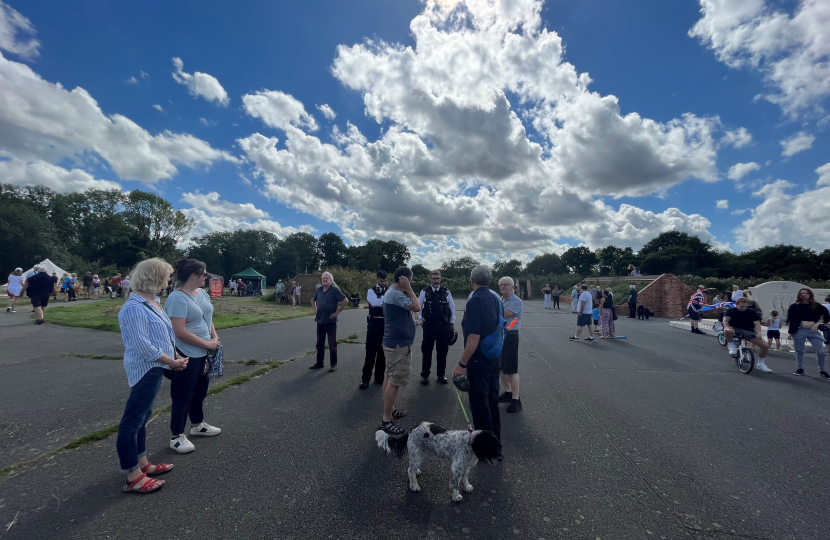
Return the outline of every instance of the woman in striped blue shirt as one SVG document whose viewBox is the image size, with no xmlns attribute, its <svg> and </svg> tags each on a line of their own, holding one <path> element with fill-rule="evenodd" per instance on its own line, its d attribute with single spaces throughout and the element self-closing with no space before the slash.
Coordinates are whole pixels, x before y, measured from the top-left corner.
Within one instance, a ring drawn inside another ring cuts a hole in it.
<svg viewBox="0 0 830 540">
<path fill-rule="evenodd" d="M 151 464 L 146 457 L 146 434 L 145 427 L 151 416 L 155 397 L 160 387 L 165 369 L 180 371 L 187 367 L 189 358 L 177 358 L 174 343 L 175 336 L 169 319 L 160 306 L 157 295 L 166 285 L 174 269 L 166 262 L 158 257 L 139 262 L 130 275 L 132 292 L 122 308 L 118 316 L 125 348 L 124 365 L 131 391 L 119 426 L 117 446 L 121 469 L 127 476 L 126 484 L 121 491 L 128 493 L 151 493 L 161 488 L 165 482 L 147 477 L 170 471 L 174 467 L 169 464 Z"/>
</svg>

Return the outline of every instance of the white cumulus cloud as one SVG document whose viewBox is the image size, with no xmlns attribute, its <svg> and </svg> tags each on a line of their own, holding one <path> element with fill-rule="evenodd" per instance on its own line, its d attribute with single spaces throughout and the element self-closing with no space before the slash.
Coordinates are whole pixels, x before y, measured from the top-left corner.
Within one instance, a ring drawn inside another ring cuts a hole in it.
<svg viewBox="0 0 830 540">
<path fill-rule="evenodd" d="M 204 73 L 198 71 L 192 74 L 183 71 L 183 61 L 175 56 L 172 60 L 175 70 L 172 74 L 173 78 L 180 84 L 187 86 L 189 93 L 195 97 L 202 97 L 207 100 L 223 106 L 227 106 L 230 100 L 228 94 L 216 78 L 211 75 Z"/>
<path fill-rule="evenodd" d="M 752 195 L 764 200 L 752 212 L 752 216 L 734 230 L 739 244 L 748 250 L 781 243 L 803 246 L 821 251 L 830 246 L 830 230 L 824 225 L 830 212 L 830 162 L 815 170 L 819 177 L 815 189 L 809 189 L 797 194 L 792 193 L 797 187 L 793 183 L 780 179 L 764 186 Z"/>
<path fill-rule="evenodd" d="M 39 51 L 40 43 L 37 39 L 33 38 L 26 40 L 18 40 L 18 33 L 31 35 L 35 35 L 35 30 L 29 19 L 5 3 L 0 0 L 0 49 L 16 55 L 22 58 L 29 59 L 39 56 Z"/>
<path fill-rule="evenodd" d="M 789 157 L 799 152 L 807 150 L 811 148 L 814 141 L 815 137 L 803 131 L 801 131 L 784 140 L 779 141 L 783 148 L 782 151 L 782 155 Z"/>
<path fill-rule="evenodd" d="M 154 104 L 152 107 L 158 111 L 164 113 L 165 111 L 161 105 L 159 104 Z"/>
<path fill-rule="evenodd" d="M 688 33 L 714 50 L 718 60 L 733 68 L 750 68 L 762 73 L 767 84 L 775 90 L 763 97 L 779 105 L 785 113 L 795 116 L 808 109 L 822 110 L 822 102 L 830 93 L 830 40 L 827 35 L 830 24 L 830 4 L 825 0 L 800 0 L 792 16 L 764 0 L 699 0 L 703 16 Z"/>
<path fill-rule="evenodd" d="M 264 186 L 264 194 L 302 212 L 339 225 L 347 240 L 360 242 L 370 237 L 391 238 L 407 243 L 417 260 L 435 261 L 440 256 L 470 255 L 480 259 L 559 250 L 565 236 L 598 248 L 611 243 L 638 247 L 661 231 L 679 229 L 712 240 L 707 218 L 671 209 L 656 214 L 627 204 L 615 209 L 593 198 L 656 194 L 691 178 L 718 181 L 715 163 L 723 129 L 720 119 L 689 114 L 661 123 L 635 113 L 621 114 L 617 97 L 589 91 L 590 77 L 563 60 L 563 39 L 541 25 L 541 1 L 460 0 L 452 3 L 430 1 L 411 24 L 415 47 L 370 41 L 338 48 L 331 72 L 347 87 L 360 94 L 367 115 L 382 127 L 378 138 L 369 138 L 349 121 L 345 130 L 333 126 L 330 143 L 310 133 L 317 127 L 301 102 L 281 92 L 268 90 L 242 97 L 246 112 L 285 132 L 280 138 L 254 133 L 237 141 Z M 743 144 L 752 137 L 739 129 L 730 136 L 732 145 Z"/>
<path fill-rule="evenodd" d="M 333 109 L 327 104 L 323 104 L 316 106 L 319 111 L 323 114 L 325 118 L 329 120 L 333 120 L 337 115 Z"/>
<path fill-rule="evenodd" d="M 186 237 L 181 240 L 181 244 L 186 244 L 190 239 L 214 232 L 240 230 L 261 230 L 273 233 L 282 237 L 298 232 L 307 232 L 312 233 L 316 232 L 314 228 L 310 226 L 295 227 L 291 226 L 282 226 L 279 222 L 267 219 L 248 220 L 219 215 L 212 215 L 198 208 L 183 208 L 182 211 L 188 218 L 193 219 L 195 223 L 194 227 Z"/>
<path fill-rule="evenodd" d="M 717 201 L 716 202 L 716 208 L 719 209 L 728 209 L 729 205 L 728 200 L 719 200 Z"/>
<path fill-rule="evenodd" d="M 735 130 L 727 131 L 721 139 L 721 144 L 732 146 L 736 148 L 742 148 L 752 144 L 752 136 L 745 127 L 741 127 Z"/>
<path fill-rule="evenodd" d="M 247 114 L 253 117 L 260 118 L 267 126 L 284 130 L 291 126 L 305 128 L 311 131 L 316 131 L 318 126 L 313 116 L 306 112 L 304 105 L 294 97 L 280 91 L 264 90 L 251 94 L 247 94 L 242 97 L 243 106 Z"/>
<path fill-rule="evenodd" d="M 124 80 L 125 84 L 134 85 L 138 85 L 139 83 L 139 81 L 133 76 L 129 77 L 131 78 Z"/>
<path fill-rule="evenodd" d="M 0 54 L 0 156 L 27 161 L 42 161 L 57 163 L 66 158 L 83 159 L 87 154 L 100 156 L 120 178 L 152 183 L 176 175 L 178 163 L 189 167 L 208 166 L 215 162 L 224 160 L 237 162 L 236 158 L 226 152 L 214 149 L 206 142 L 188 134 L 178 134 L 166 131 L 154 136 L 128 118 L 117 114 L 106 116 L 91 95 L 81 87 L 68 91 L 59 83 L 51 83 L 43 79 L 26 65 L 8 60 Z"/>
<path fill-rule="evenodd" d="M 758 171 L 762 167 L 757 163 L 752 162 L 748 163 L 738 163 L 732 166 L 727 173 L 727 177 L 732 180 L 739 181 L 748 174 L 754 171 Z"/>
<path fill-rule="evenodd" d="M 204 194 L 197 192 L 191 193 L 184 193 L 181 200 L 186 203 L 196 208 L 207 212 L 213 216 L 234 218 L 237 219 L 261 219 L 270 217 L 268 213 L 255 207 L 252 203 L 233 203 L 221 200 L 219 193 L 215 192 Z"/>
<path fill-rule="evenodd" d="M 22 186 L 43 186 L 62 193 L 71 192 L 82 192 L 92 188 L 99 189 L 122 189 L 118 183 L 110 181 L 97 179 L 92 175 L 83 170 L 77 169 L 68 170 L 53 164 L 40 160 L 27 162 L 15 159 L 9 160 L 0 160 L 0 179 L 5 183 Z"/>
</svg>

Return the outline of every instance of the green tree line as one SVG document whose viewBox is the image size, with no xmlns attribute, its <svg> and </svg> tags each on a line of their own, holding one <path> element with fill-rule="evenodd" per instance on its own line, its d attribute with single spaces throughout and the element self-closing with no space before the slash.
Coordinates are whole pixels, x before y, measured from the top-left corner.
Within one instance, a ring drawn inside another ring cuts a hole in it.
<svg viewBox="0 0 830 540">
<path fill-rule="evenodd" d="M 0 275 L 7 275 L 15 266 L 28 267 L 48 257 L 60 266 L 76 272 L 92 271 L 105 275 L 129 271 L 136 262 L 151 257 L 161 257 L 171 261 L 186 256 L 204 260 L 210 271 L 226 278 L 250 266 L 266 275 L 269 284 L 298 274 L 336 267 L 361 272 L 392 271 L 411 260 L 407 246 L 394 240 L 372 239 L 362 245 L 348 246 L 338 234 L 329 231 L 317 237 L 304 231 L 283 237 L 261 230 L 221 231 L 194 238 L 182 246 L 182 241 L 195 224 L 160 195 L 138 190 L 127 193 L 116 190 L 89 190 L 83 193 L 60 194 L 41 186 L 21 188 L 0 183 Z M 612 245 L 595 250 L 583 246 L 573 247 L 561 254 L 549 253 L 539 254 L 526 265 L 517 259 L 496 261 L 492 266 L 494 276 L 530 277 L 555 276 L 577 279 L 592 276 L 626 276 L 629 265 L 637 266 L 643 275 L 669 273 L 715 278 L 737 277 L 766 279 L 825 280 L 830 279 L 830 248 L 820 252 L 794 245 L 767 246 L 738 254 L 720 250 L 694 236 L 682 232 L 670 231 L 659 234 L 637 251 Z M 443 277 L 457 289 L 465 289 L 470 271 L 479 262 L 469 256 L 444 262 L 440 267 Z M 426 284 L 430 270 L 417 263 L 412 267 L 417 282 Z"/>
</svg>

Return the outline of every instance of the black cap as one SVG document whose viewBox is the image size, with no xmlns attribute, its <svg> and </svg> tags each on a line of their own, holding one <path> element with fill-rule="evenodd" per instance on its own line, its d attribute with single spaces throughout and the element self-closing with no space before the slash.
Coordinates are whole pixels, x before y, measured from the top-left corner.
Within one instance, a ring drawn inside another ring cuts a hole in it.
<svg viewBox="0 0 830 540">
<path fill-rule="evenodd" d="M 462 377 L 457 377 L 453 376 L 452 380 L 455 386 L 460 390 L 464 392 L 468 392 L 470 388 L 470 384 L 466 376 Z"/>
</svg>

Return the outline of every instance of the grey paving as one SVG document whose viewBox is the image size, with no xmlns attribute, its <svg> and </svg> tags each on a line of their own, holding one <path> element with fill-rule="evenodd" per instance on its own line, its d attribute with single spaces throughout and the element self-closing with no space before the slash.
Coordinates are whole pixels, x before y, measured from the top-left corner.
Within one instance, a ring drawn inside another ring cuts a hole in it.
<svg viewBox="0 0 830 540">
<path fill-rule="evenodd" d="M 741 375 L 714 339 L 668 328 L 666 320 L 618 321 L 618 334 L 628 334 L 628 340 L 569 343 L 573 316 L 542 310 L 540 302 L 528 302 L 520 344 L 523 413 L 502 416 L 506 461 L 498 467 L 477 465 L 470 478 L 476 489 L 459 504 L 450 503 L 447 470 L 432 461 L 423 466 L 422 493 L 408 493 L 404 462 L 384 455 L 374 445 L 373 434 L 380 416 L 380 387 L 357 390 L 363 345 L 341 345 L 341 369 L 336 373 L 307 370 L 310 360 L 290 362 L 264 376 L 207 399 L 208 415 L 226 433 L 209 440 L 195 440 L 197 451 L 180 457 L 166 449 L 166 418 L 161 416 L 148 427 L 150 457 L 176 463 L 162 492 L 143 498 L 122 495 L 113 438 L 61 454 L 21 474 L 0 480 L 0 534 L 4 538 L 580 538 L 592 539 L 715 538 L 824 539 L 830 524 L 823 507 L 830 490 L 827 479 L 830 414 L 826 408 L 830 384 L 816 378 L 815 357 L 808 357 L 808 377 L 793 377 L 794 358 L 781 352 L 767 361 L 776 373 Z M 426 420 L 461 429 L 465 422 L 451 386 L 417 384 L 417 367 L 409 386 L 401 393 L 399 405 L 410 412 L 406 426 Z M 283 329 L 267 325 L 239 329 L 240 344 L 258 338 L 275 348 L 288 329 L 297 341 L 311 337 L 313 322 L 302 319 Z M 345 314 L 342 329 L 361 326 L 360 311 Z M 452 347 L 450 364 L 459 358 L 461 346 Z"/>
</svg>

